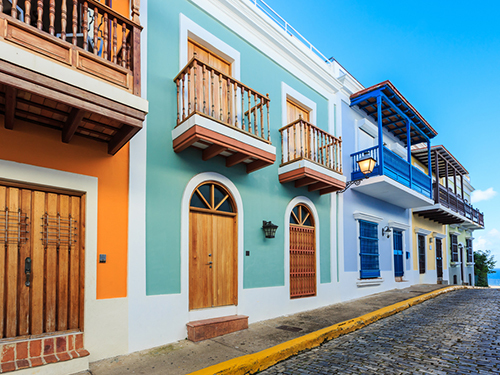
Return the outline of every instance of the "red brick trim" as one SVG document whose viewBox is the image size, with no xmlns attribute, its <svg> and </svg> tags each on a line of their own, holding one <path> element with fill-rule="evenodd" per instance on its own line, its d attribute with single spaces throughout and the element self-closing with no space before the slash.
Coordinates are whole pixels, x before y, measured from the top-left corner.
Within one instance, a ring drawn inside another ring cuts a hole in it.
<svg viewBox="0 0 500 375">
<path fill-rule="evenodd" d="M 40 366 L 45 364 L 54 363 L 70 360 L 76 358 L 88 356 L 89 352 L 83 348 L 83 333 L 79 332 L 77 333 L 64 334 L 53 336 L 40 338 L 24 339 L 17 341 L 0 344 L 0 373 L 4 373 L 22 369 Z"/>
</svg>

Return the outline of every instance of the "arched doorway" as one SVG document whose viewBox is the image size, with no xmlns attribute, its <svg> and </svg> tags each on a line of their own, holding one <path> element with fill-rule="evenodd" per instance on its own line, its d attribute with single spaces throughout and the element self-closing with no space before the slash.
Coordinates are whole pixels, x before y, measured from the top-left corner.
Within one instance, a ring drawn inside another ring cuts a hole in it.
<svg viewBox="0 0 500 375">
<path fill-rule="evenodd" d="M 290 298 L 296 298 L 307 297 L 316 295 L 316 244 L 315 225 L 312 213 L 306 205 L 302 204 L 298 204 L 293 209 L 290 215 Z"/>
<path fill-rule="evenodd" d="M 237 212 L 233 197 L 225 187 L 213 181 L 201 183 L 191 195 L 189 218 L 190 226 L 189 241 L 189 310 L 211 307 L 237 305 Z"/>
</svg>

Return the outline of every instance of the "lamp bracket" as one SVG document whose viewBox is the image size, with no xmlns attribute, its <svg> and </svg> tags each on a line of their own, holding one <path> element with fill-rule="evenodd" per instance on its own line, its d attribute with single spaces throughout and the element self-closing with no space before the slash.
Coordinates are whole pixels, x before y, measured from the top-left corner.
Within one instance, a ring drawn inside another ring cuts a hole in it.
<svg viewBox="0 0 500 375">
<path fill-rule="evenodd" d="M 337 194 L 340 194 L 344 192 L 349 189 L 352 185 L 359 186 L 362 181 L 368 178 L 368 176 L 361 179 L 349 181 L 346 183 L 346 187 L 343 189 L 339 191 L 337 191 Z"/>
</svg>

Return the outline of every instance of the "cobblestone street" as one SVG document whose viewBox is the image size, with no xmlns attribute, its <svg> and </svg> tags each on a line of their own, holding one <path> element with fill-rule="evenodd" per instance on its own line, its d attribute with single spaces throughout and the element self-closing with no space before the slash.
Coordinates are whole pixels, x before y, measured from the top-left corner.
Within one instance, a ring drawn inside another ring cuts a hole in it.
<svg viewBox="0 0 500 375">
<path fill-rule="evenodd" d="M 370 325 L 360 330 L 331 341 L 319 347 L 291 358 L 268 369 L 259 374 L 331 374 L 335 373 L 350 374 L 466 374 L 500 374 L 500 289 L 468 289 L 449 293 L 428 301 Z"/>
</svg>

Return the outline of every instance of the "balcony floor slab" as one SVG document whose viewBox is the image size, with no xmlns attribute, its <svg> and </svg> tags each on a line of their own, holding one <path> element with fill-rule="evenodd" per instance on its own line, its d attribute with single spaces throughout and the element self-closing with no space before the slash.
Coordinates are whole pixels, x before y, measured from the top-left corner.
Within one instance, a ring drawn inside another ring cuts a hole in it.
<svg viewBox="0 0 500 375">
<path fill-rule="evenodd" d="M 204 151 L 202 158 L 205 160 L 218 155 L 226 157 L 226 166 L 230 167 L 237 164 L 242 163 L 246 164 L 247 173 L 249 173 L 270 165 L 274 163 L 276 159 L 276 148 L 267 142 L 229 125 L 226 125 L 200 114 L 195 113 L 186 119 L 182 123 L 172 130 L 173 145 L 174 151 L 178 153 L 189 147 L 196 147 Z"/>
<path fill-rule="evenodd" d="M 278 171 L 280 183 L 285 183 L 295 181 L 295 186 L 300 187 L 307 186 L 309 191 L 319 190 L 320 194 L 325 194 L 334 192 L 345 188 L 346 182 L 346 178 L 342 175 L 311 161 L 303 159 L 280 167 Z"/>
<path fill-rule="evenodd" d="M 433 205 L 434 201 L 431 199 L 401 184 L 386 176 L 376 176 L 362 181 L 359 186 L 352 187 L 353 190 L 373 197 L 400 207 L 408 209 L 428 206 Z"/>
</svg>

